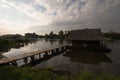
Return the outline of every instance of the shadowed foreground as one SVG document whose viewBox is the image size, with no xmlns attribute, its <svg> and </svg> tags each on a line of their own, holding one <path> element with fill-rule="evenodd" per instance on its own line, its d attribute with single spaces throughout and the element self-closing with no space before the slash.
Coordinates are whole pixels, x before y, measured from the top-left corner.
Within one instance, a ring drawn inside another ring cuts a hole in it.
<svg viewBox="0 0 120 80">
<path fill-rule="evenodd" d="M 0 70 L 0 80 L 120 80 L 120 77 L 110 76 L 112 75 L 102 74 L 98 75 L 92 74 L 86 71 L 84 71 L 80 73 L 76 74 L 72 74 L 64 71 L 53 71 L 53 70 L 49 68 L 41 69 L 36 69 L 28 67 L 14 67 L 4 66 L 6 67 L 1 67 Z"/>
</svg>

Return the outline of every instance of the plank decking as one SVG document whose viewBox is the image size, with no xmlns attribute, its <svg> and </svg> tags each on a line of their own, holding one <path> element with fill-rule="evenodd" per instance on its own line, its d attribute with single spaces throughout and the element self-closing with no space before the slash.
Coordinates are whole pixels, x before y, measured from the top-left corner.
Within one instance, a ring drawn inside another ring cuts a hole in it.
<svg viewBox="0 0 120 80">
<path fill-rule="evenodd" d="M 60 48 L 65 48 L 67 46 L 63 45 L 65 46 L 54 47 L 56 48 L 51 48 L 44 50 L 40 50 L 32 52 L 22 54 L 17 56 L 9 57 L 2 58 L 0 61 L 0 66 L 2 64 L 6 64 L 11 62 L 14 61 L 22 59 L 36 55 L 38 55 L 39 53 L 39 55 L 43 53 L 48 52 L 53 50 L 62 49 Z"/>
</svg>

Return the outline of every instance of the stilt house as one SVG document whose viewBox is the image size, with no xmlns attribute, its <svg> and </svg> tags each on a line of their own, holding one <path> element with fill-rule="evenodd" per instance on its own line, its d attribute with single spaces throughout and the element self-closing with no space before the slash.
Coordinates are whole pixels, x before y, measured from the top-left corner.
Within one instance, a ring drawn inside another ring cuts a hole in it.
<svg viewBox="0 0 120 80">
<path fill-rule="evenodd" d="M 73 30 L 69 32 L 69 34 L 68 38 L 72 43 L 72 47 L 82 49 L 105 49 L 106 48 L 104 42 L 104 41 L 109 40 L 105 37 L 104 37 L 100 29 L 83 29 L 79 30 Z"/>
</svg>

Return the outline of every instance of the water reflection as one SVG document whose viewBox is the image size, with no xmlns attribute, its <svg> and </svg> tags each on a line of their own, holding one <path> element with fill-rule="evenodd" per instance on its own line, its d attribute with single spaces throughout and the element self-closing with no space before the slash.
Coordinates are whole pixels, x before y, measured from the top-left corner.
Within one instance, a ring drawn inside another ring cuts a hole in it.
<svg viewBox="0 0 120 80">
<path fill-rule="evenodd" d="M 9 50 L 12 49 L 10 47 L 5 47 L 7 48 L 0 48 L 0 53 L 11 51 Z M 18 49 L 24 46 L 25 44 L 24 43 L 20 43 L 20 44 L 13 47 L 12 48 L 14 48 Z"/>
<path fill-rule="evenodd" d="M 59 42 L 59 43 L 63 45 L 64 40 L 60 39 Z"/>
<path fill-rule="evenodd" d="M 49 39 L 49 41 L 51 44 L 52 45 L 58 40 L 53 39 Z"/>
<path fill-rule="evenodd" d="M 32 52 L 34 51 L 47 49 L 55 47 L 62 45 L 66 44 L 64 43 L 66 42 L 62 42 L 62 44 L 58 41 L 60 40 L 54 39 L 48 39 L 46 40 L 41 38 L 40 40 L 39 38 L 37 42 L 37 40 L 27 43 L 25 43 L 18 47 L 14 48 L 12 48 L 8 51 L 3 53 L 3 56 L 9 57 L 13 56 L 17 56 L 21 54 Z"/>
<path fill-rule="evenodd" d="M 71 62 L 77 62 L 85 64 L 90 64 L 97 65 L 101 65 L 99 64 L 103 62 L 112 63 L 112 60 L 108 57 L 106 53 L 97 51 L 92 51 L 78 50 L 73 50 L 69 52 L 63 55 L 63 56 L 68 57 L 70 58 Z"/>
</svg>

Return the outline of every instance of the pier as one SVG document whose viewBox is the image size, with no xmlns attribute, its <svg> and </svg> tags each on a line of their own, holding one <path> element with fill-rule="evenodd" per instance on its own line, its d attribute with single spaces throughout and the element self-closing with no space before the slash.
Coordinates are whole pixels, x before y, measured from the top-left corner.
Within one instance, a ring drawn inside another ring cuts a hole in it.
<svg viewBox="0 0 120 80">
<path fill-rule="evenodd" d="M 56 48 L 51 48 L 44 50 L 40 50 L 28 53 L 25 53 L 17 56 L 9 57 L 5 57 L 0 60 L 0 65 L 9 65 L 18 66 L 17 60 L 18 61 L 19 60 L 23 60 L 25 66 L 26 65 L 27 65 L 31 63 L 35 63 L 39 61 L 40 62 L 41 60 L 41 62 L 50 58 L 54 56 L 64 52 L 66 49 L 67 51 L 67 47 L 65 44 L 64 46 L 54 47 Z M 30 58 L 30 61 L 27 59 Z"/>
</svg>

